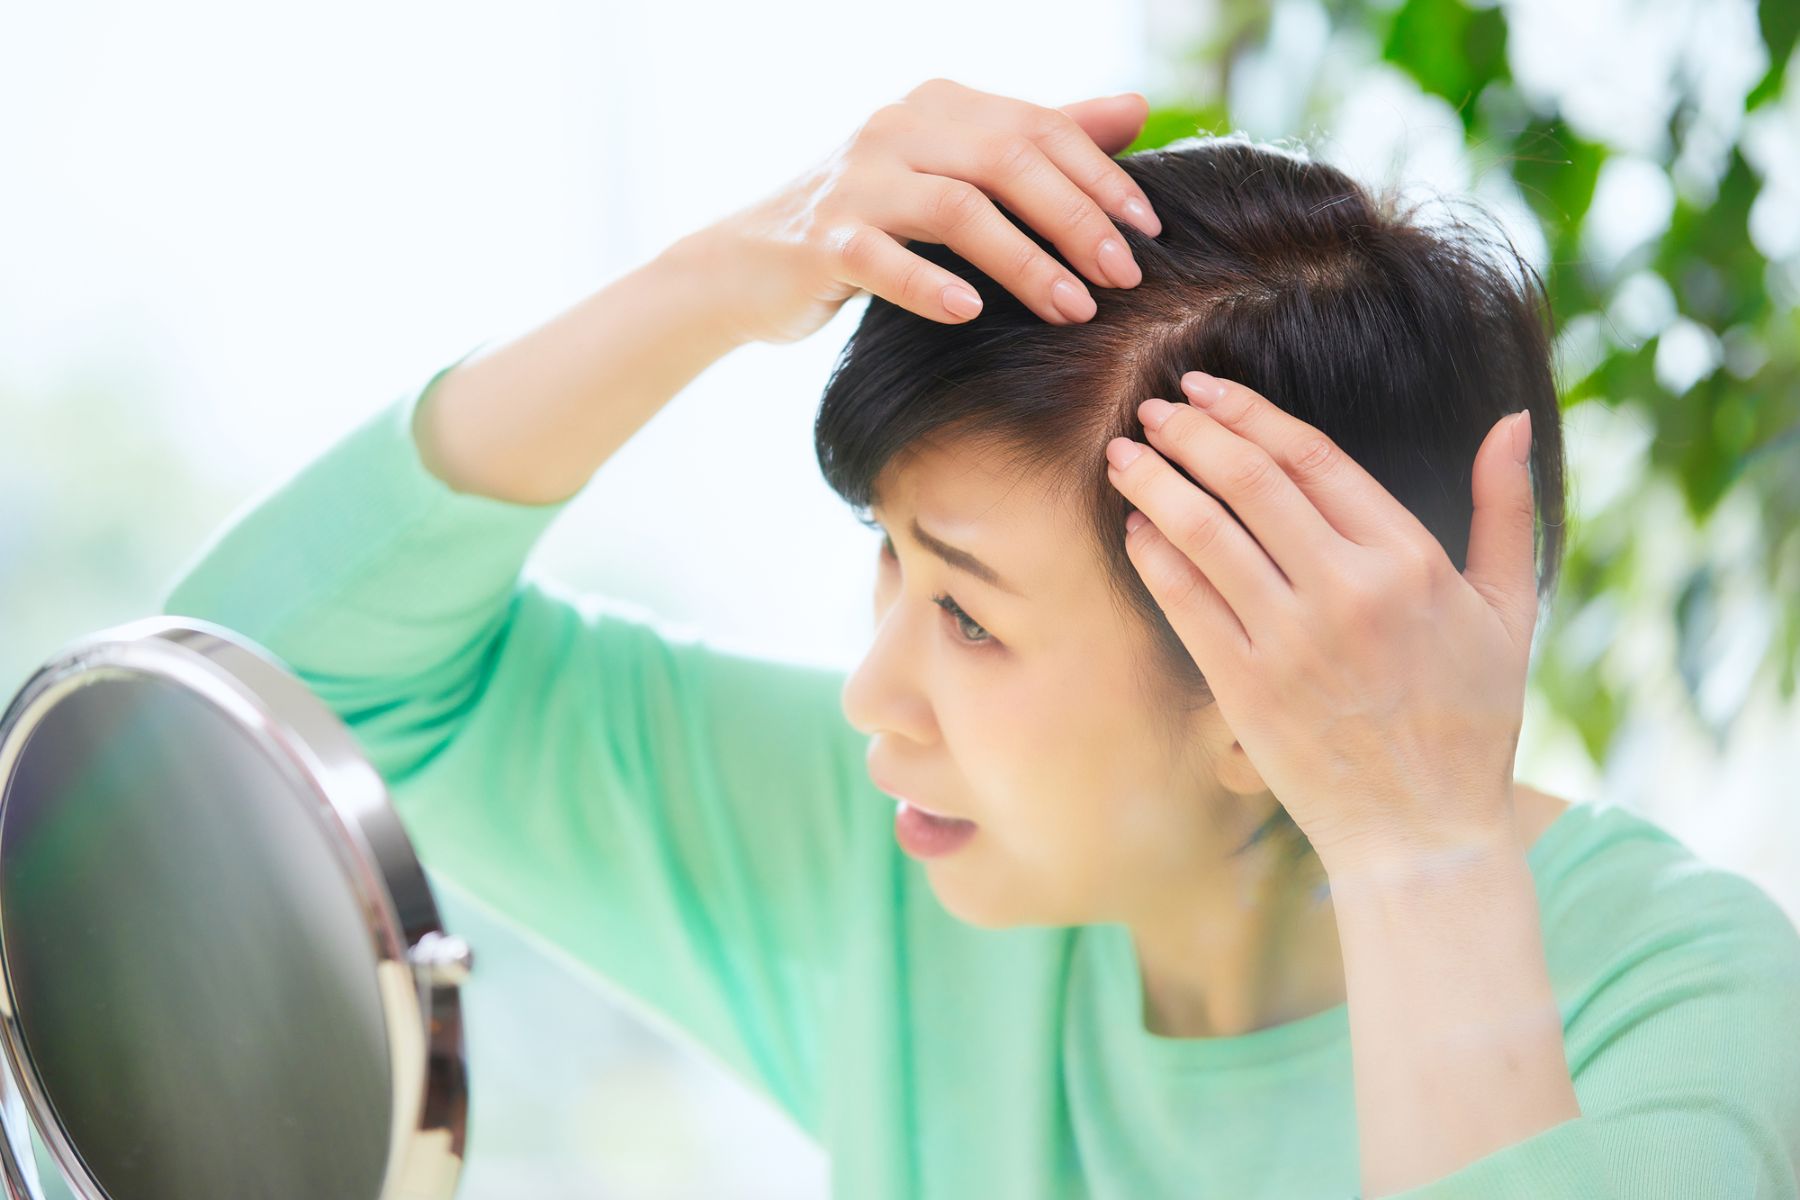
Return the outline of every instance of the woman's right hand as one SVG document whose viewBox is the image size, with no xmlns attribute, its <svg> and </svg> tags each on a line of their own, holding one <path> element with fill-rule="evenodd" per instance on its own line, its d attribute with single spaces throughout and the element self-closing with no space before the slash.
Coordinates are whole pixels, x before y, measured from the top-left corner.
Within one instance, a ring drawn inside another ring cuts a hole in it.
<svg viewBox="0 0 1800 1200">
<path fill-rule="evenodd" d="M 935 321 L 961 324 L 980 310 L 956 305 L 955 294 L 973 292 L 960 278 L 904 248 L 909 239 L 945 244 L 1054 325 L 1088 320 L 1096 307 L 1084 283 L 1015 226 L 989 198 L 996 197 L 1090 279 L 1104 286 L 1133 287 L 1142 277 L 1107 213 L 1154 236 L 1162 229 L 1142 191 L 1110 156 L 1131 143 L 1143 125 L 1148 103 L 1135 92 L 1050 109 L 934 78 L 877 111 L 828 158 L 769 197 L 683 239 L 680 248 L 704 256 L 729 333 L 738 340 L 783 343 L 799 340 L 823 326 L 845 301 L 864 290 Z"/>
</svg>

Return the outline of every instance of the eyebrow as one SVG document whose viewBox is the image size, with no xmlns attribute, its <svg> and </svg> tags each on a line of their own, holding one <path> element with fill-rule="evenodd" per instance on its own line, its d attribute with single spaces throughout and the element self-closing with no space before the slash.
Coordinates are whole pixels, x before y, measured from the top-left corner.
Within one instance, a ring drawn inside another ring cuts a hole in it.
<svg viewBox="0 0 1800 1200">
<path fill-rule="evenodd" d="M 1024 598 L 1024 594 L 1005 580 L 1000 574 L 982 560 L 969 552 L 943 541 L 923 528 L 915 515 L 911 521 L 910 532 L 918 542 L 951 567 L 965 572 L 987 584 L 1016 597 Z"/>
</svg>

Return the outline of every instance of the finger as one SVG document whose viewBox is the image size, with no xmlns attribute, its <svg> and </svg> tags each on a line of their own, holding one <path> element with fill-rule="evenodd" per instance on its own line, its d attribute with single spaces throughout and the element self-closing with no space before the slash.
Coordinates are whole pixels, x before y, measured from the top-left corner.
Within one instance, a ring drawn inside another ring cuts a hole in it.
<svg viewBox="0 0 1800 1200">
<path fill-rule="evenodd" d="M 857 225 L 845 230 L 830 243 L 837 258 L 838 277 L 905 309 L 940 322 L 961 323 L 978 314 L 981 306 L 980 296 L 971 285 L 953 273 L 900 246 L 886 231 L 871 225 Z M 973 298 L 973 309 L 954 298 L 959 294 Z"/>
<path fill-rule="evenodd" d="M 1191 403 L 1227 428 L 1264 448 L 1322 515 L 1346 539 L 1365 546 L 1393 545 L 1401 541 L 1416 542 L 1420 535 L 1430 536 L 1416 517 L 1373 476 L 1317 428 L 1284 411 L 1254 389 L 1195 370 L 1182 376 L 1181 387 Z"/>
<path fill-rule="evenodd" d="M 1028 226 L 1043 233 L 1072 265 L 1105 287 L 1133 287 L 1142 280 L 1142 272 L 1128 250 L 1123 236 L 1092 196 L 1076 185 L 1036 142 L 1020 134 L 946 117 L 923 120 L 899 136 L 897 148 L 902 160 L 916 170 L 966 181 L 997 197 Z M 946 122 L 961 132 L 946 136 Z"/>
<path fill-rule="evenodd" d="M 1090 319 L 1098 309 L 1090 293 L 1078 277 L 1003 215 L 979 187 L 968 181 L 932 175 L 904 173 L 868 215 L 875 224 L 901 237 L 944 243 L 1016 296 L 1042 318 L 1055 325 Z"/>
<path fill-rule="evenodd" d="M 907 96 L 907 102 L 927 111 L 976 122 L 1033 139 L 1066 176 L 1091 196 L 1103 210 L 1155 237 L 1162 230 L 1147 197 L 1135 181 L 1086 130 L 1073 113 L 967 87 L 948 80 L 937 79 L 920 86 Z M 1105 125 L 1100 131 L 1116 138 L 1142 99 L 1114 97 L 1082 102 L 1081 116 Z M 1098 117 L 1107 107 L 1114 111 L 1108 121 Z M 1137 116 L 1140 129 L 1144 116 Z"/>
<path fill-rule="evenodd" d="M 1242 525 L 1212 496 L 1182 475 L 1152 447 L 1120 437 L 1107 444 L 1108 478 L 1127 499 L 1157 525 L 1166 537 L 1194 563 L 1229 605 L 1252 642 L 1257 640 L 1259 627 L 1269 616 L 1287 611 L 1293 600 L 1293 590 L 1278 568 Z"/>
<path fill-rule="evenodd" d="M 1294 586 L 1302 588 L 1341 576 L 1332 566 L 1351 545 L 1326 520 L 1265 448 L 1231 430 L 1194 406 L 1150 399 L 1137 409 L 1151 445 L 1217 494 L 1255 538 L 1263 550 Z"/>
<path fill-rule="evenodd" d="M 1119 154 L 1142 132 L 1149 110 L 1148 100 L 1138 92 L 1129 92 L 1114 96 L 1090 99 L 1059 106 L 1059 110 L 1070 115 L 1096 145 L 1108 156 Z M 1153 234 L 1158 231 L 1146 228 L 1145 232 Z"/>
<path fill-rule="evenodd" d="M 1216 679 L 1251 648 L 1250 640 L 1233 610 L 1200 570 L 1143 514 L 1135 511 L 1127 521 L 1126 550 L 1138 573 L 1203 674 Z"/>
<path fill-rule="evenodd" d="M 1523 414 L 1501 419 L 1489 432 L 1476 454 L 1471 485 L 1474 507 L 1464 578 L 1489 602 L 1514 636 L 1515 641 L 1528 655 L 1538 607 L 1535 554 L 1535 500 L 1529 468 L 1530 412 L 1526 409 Z"/>
</svg>

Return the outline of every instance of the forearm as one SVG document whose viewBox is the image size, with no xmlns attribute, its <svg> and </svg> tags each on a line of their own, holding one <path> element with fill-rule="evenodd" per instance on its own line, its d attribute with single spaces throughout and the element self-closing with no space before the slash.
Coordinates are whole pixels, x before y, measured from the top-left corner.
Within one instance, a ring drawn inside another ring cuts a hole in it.
<svg viewBox="0 0 1800 1200">
<path fill-rule="evenodd" d="M 746 340 L 732 330 L 718 276 L 727 266 L 709 247 L 703 232 L 686 237 L 529 332 L 478 351 L 446 374 L 418 407 L 413 429 L 425 466 L 456 490 L 523 504 L 541 504 L 564 500 L 578 491 L 602 464 L 704 368 Z"/>
<path fill-rule="evenodd" d="M 1549 977 L 1534 884 L 1517 832 L 1508 827 L 1450 864 L 1328 868 L 1346 977 L 1363 1190 L 1369 1200 L 1433 1181 L 1481 1157 L 1581 1114 L 1565 1057 L 1560 1017 Z"/>
</svg>

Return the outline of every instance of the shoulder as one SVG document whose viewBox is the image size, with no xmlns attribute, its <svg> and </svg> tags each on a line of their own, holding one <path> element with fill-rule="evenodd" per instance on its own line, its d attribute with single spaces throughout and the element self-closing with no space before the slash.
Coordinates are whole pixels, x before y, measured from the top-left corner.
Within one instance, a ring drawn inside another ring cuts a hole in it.
<svg viewBox="0 0 1800 1200">
<path fill-rule="evenodd" d="M 1752 878 L 1706 859 L 1654 820 L 1617 804 L 1579 804 L 1542 861 L 1538 884 L 1547 949 L 1565 982 L 1614 991 L 1669 981 L 1748 991 L 1765 990 L 1800 1005 L 1800 930 L 1793 916 Z"/>
<path fill-rule="evenodd" d="M 1563 1023 L 1566 1056 L 1585 1115 L 1601 1117 L 1615 1148 L 1623 1151 L 1630 1140 L 1717 1156 L 1721 1146 L 1759 1146 L 1765 1155 L 1800 1152 L 1800 929 L 1786 909 L 1753 879 L 1705 859 L 1654 820 L 1616 803 L 1577 803 L 1540 856 L 1537 874 L 1547 962 Z"/>
</svg>

